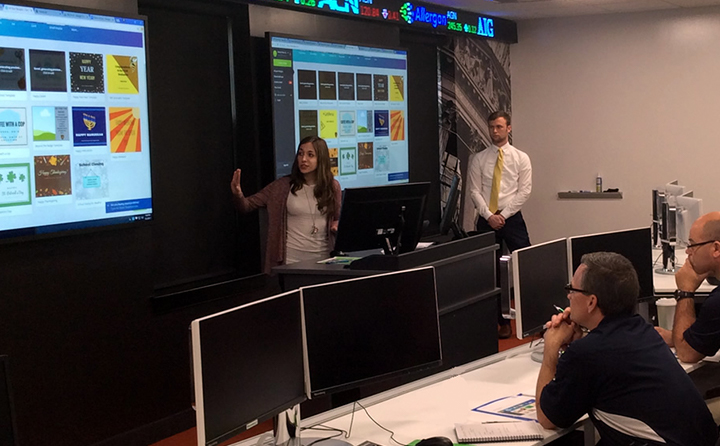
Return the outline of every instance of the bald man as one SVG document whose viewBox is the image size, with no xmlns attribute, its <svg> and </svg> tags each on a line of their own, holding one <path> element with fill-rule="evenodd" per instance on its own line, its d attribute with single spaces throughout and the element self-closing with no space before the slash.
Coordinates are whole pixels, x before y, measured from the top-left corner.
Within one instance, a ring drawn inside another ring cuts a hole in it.
<svg viewBox="0 0 720 446">
<path fill-rule="evenodd" d="M 695 313 L 694 298 L 695 292 L 703 281 L 709 277 L 720 279 L 720 212 L 712 212 L 704 215 L 694 222 L 690 230 L 688 246 L 686 250 L 687 260 L 675 275 L 677 289 L 674 294 L 677 302 L 672 332 L 656 326 L 656 329 L 668 345 L 676 349 L 677 356 L 682 362 L 695 363 L 707 356 L 713 356 L 720 348 L 720 287 L 716 287 L 704 302 L 698 317 Z"/>
</svg>

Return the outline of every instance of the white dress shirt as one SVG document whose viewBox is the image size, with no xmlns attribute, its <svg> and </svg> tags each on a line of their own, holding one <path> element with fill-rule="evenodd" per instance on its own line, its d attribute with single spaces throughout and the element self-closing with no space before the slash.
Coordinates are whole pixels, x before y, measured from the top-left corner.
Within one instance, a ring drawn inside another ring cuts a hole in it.
<svg viewBox="0 0 720 446">
<path fill-rule="evenodd" d="M 507 143 L 502 147 L 503 153 L 503 167 L 498 202 L 498 207 L 502 216 L 506 219 L 517 213 L 530 196 L 532 185 L 532 169 L 529 156 Z M 479 215 L 486 220 L 492 215 L 488 207 L 492 186 L 494 168 L 497 160 L 498 146 L 493 145 L 473 156 L 469 163 L 468 172 L 468 190 Z"/>
</svg>

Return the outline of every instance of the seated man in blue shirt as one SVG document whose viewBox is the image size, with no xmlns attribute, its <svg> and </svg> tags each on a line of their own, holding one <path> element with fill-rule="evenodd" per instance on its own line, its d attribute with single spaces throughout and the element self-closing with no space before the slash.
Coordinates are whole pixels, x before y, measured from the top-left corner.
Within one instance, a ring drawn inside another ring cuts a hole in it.
<svg viewBox="0 0 720 446">
<path fill-rule="evenodd" d="M 617 253 L 600 252 L 584 255 L 567 289 L 570 306 L 550 321 L 545 336 L 544 356 L 538 379 L 536 390 L 538 420 L 544 428 L 568 427 L 587 412 L 601 437 L 600 445 L 638 445 L 713 446 L 717 438 L 717 428 L 700 394 L 663 340 L 650 325 L 634 312 L 639 291 L 637 275 L 630 261 Z M 584 337 L 581 327 L 590 331 Z"/>
<path fill-rule="evenodd" d="M 697 318 L 695 314 L 694 293 L 705 279 L 709 277 L 720 279 L 720 212 L 713 212 L 704 215 L 694 222 L 689 232 L 689 244 L 686 249 L 687 260 L 675 275 L 677 289 L 674 294 L 677 301 L 672 331 L 656 328 L 668 345 L 675 347 L 678 358 L 684 362 L 691 363 L 698 362 L 706 356 L 713 356 L 720 348 L 720 290 L 716 287 L 704 302 Z"/>
</svg>

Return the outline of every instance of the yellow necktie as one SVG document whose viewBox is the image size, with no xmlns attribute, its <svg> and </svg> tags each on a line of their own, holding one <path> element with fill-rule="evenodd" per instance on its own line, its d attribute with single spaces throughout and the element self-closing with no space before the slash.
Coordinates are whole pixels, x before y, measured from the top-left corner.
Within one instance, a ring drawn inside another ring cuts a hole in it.
<svg viewBox="0 0 720 446">
<path fill-rule="evenodd" d="M 491 213 L 495 214 L 498 210 L 498 197 L 500 188 L 503 166 L 503 151 L 499 147 L 498 152 L 497 160 L 494 168 L 493 177 L 492 187 L 490 197 L 489 209 Z"/>
</svg>

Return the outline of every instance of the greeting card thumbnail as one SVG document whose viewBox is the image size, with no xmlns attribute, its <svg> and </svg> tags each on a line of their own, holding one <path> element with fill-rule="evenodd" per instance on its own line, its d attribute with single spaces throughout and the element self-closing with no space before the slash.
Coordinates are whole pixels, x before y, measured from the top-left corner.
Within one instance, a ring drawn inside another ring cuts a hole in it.
<svg viewBox="0 0 720 446">
<path fill-rule="evenodd" d="M 303 100 L 317 100 L 317 72 L 313 70 L 298 70 L 298 99 Z"/>
<path fill-rule="evenodd" d="M 77 53 L 69 52 L 71 80 L 71 92 L 104 93 L 104 85 L 103 58 L 102 54 L 84 53 Z"/>
<path fill-rule="evenodd" d="M 337 110 L 319 110 L 320 118 L 320 137 L 324 139 L 332 139 L 338 137 L 338 133 Z"/>
<path fill-rule="evenodd" d="M 404 77 L 400 75 L 391 75 L 390 78 L 390 101 L 404 101 Z"/>
<path fill-rule="evenodd" d="M 393 110 L 390 112 L 391 132 L 391 141 L 401 141 L 405 139 L 404 128 L 405 123 L 404 116 L 404 112 L 401 110 Z"/>
<path fill-rule="evenodd" d="M 30 167 L 30 163 L 21 163 L 19 164 L 0 164 L 0 208 L 25 205 L 31 204 Z"/>
<path fill-rule="evenodd" d="M 355 174 L 357 172 L 356 161 L 356 148 L 354 147 L 339 148 L 340 153 L 339 160 L 340 170 L 340 174 L 343 175 Z"/>
<path fill-rule="evenodd" d="M 377 146 L 375 149 L 375 172 L 389 172 L 389 168 L 390 160 L 389 150 L 387 146 L 383 145 L 384 146 Z"/>
<path fill-rule="evenodd" d="M 27 134 L 27 120 L 25 108 L 0 108 L 0 146 L 16 146 L 27 145 L 28 141 Z"/>
<path fill-rule="evenodd" d="M 68 195 L 72 194 L 71 170 L 70 155 L 54 155 L 50 156 L 34 156 L 35 170 L 35 197 L 42 197 Z"/>
<path fill-rule="evenodd" d="M 359 142 L 358 145 L 358 169 L 372 169 L 374 165 L 373 162 L 373 142 Z"/>
<path fill-rule="evenodd" d="M 356 116 L 355 111 L 340 111 L 340 119 L 339 136 L 354 136 L 356 133 Z"/>
<path fill-rule="evenodd" d="M 374 101 L 388 101 L 388 75 L 378 75 L 373 75 L 374 87 Z"/>
<path fill-rule="evenodd" d="M 30 51 L 31 89 L 33 91 L 56 92 L 67 92 L 66 70 L 67 71 L 66 65 L 65 52 L 61 51 L 31 50 Z"/>
<path fill-rule="evenodd" d="M 107 55 L 106 59 L 108 83 L 108 92 L 118 94 L 139 94 L 138 58 L 135 56 Z"/>
<path fill-rule="evenodd" d="M 358 73 L 356 76 L 356 81 L 357 101 L 372 101 L 372 74 L 362 74 Z"/>
<path fill-rule="evenodd" d="M 300 139 L 310 136 L 318 136 L 318 114 L 317 110 L 299 110 L 299 117 Z"/>
<path fill-rule="evenodd" d="M 373 110 L 357 110 L 356 114 L 357 126 L 357 133 L 360 134 L 364 133 L 368 133 L 372 134 L 374 126 L 373 125 Z"/>
<path fill-rule="evenodd" d="M 329 148 L 329 152 L 331 171 L 334 176 L 338 176 L 339 174 L 338 163 L 338 149 L 336 148 Z"/>
<path fill-rule="evenodd" d="M 336 79 L 336 72 L 329 72 L 321 71 L 318 73 L 319 95 L 320 100 L 337 100 Z"/>
<path fill-rule="evenodd" d="M 109 111 L 110 121 L 110 129 L 111 153 L 141 152 L 141 136 L 140 109 L 135 107 L 110 107 Z"/>
<path fill-rule="evenodd" d="M 109 195 L 109 183 L 108 176 L 107 161 L 99 159 L 87 160 L 75 161 L 74 190 L 75 197 L 79 200 L 87 200 L 107 198 Z"/>
<path fill-rule="evenodd" d="M 57 107 L 48 106 L 44 107 L 32 107 L 33 125 L 33 141 L 69 141 L 69 113 L 67 107 Z"/>
<path fill-rule="evenodd" d="M 98 146 L 107 144 L 107 135 L 105 113 L 104 107 L 72 107 L 73 125 L 73 140 L 74 146 Z"/>
<path fill-rule="evenodd" d="M 25 50 L 21 48 L 0 47 L 0 90 L 17 91 L 26 91 Z"/>
<path fill-rule="evenodd" d="M 342 100 L 355 101 L 355 75 L 352 73 L 347 73 L 340 72 L 338 75 L 338 98 Z"/>
<path fill-rule="evenodd" d="M 374 135 L 377 137 L 385 136 L 389 136 L 389 127 L 388 110 L 375 110 L 374 113 L 374 126 L 375 124 Z"/>
</svg>

